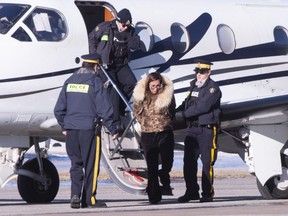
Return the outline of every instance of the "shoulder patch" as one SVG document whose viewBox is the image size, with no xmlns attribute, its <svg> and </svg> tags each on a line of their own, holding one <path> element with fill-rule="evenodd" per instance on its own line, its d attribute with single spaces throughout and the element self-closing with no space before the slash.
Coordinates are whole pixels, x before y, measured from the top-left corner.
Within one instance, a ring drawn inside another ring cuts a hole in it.
<svg viewBox="0 0 288 216">
<path fill-rule="evenodd" d="M 95 29 L 95 31 L 98 31 L 99 29 L 98 25 Z"/>
<path fill-rule="evenodd" d="M 209 91 L 211 94 L 215 92 L 216 90 L 216 89 L 212 87 L 212 88 L 209 89 Z"/>
</svg>

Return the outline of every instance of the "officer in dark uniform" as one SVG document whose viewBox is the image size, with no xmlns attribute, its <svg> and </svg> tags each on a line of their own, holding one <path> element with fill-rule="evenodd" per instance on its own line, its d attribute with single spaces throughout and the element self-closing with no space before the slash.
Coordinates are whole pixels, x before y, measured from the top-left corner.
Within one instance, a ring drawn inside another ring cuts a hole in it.
<svg viewBox="0 0 288 216">
<path fill-rule="evenodd" d="M 135 87 L 137 80 L 128 64 L 131 54 L 130 50 L 136 50 L 140 48 L 140 37 L 135 33 L 135 29 L 132 25 L 132 17 L 130 11 L 124 7 L 117 15 L 116 19 L 111 21 L 103 22 L 96 26 L 89 35 L 89 45 L 90 53 L 97 53 L 101 54 L 102 62 L 106 66 L 108 74 L 122 92 L 128 101 L 129 101 L 132 95 L 134 87 Z M 119 128 L 121 127 L 120 120 L 120 114 L 124 115 L 125 105 L 113 87 L 110 85 L 108 89 L 113 104 L 114 112 L 114 120 Z M 107 80 L 104 74 L 100 74 L 105 84 Z"/>
<path fill-rule="evenodd" d="M 54 114 L 66 137 L 66 150 L 71 162 L 70 176 L 71 178 L 71 208 L 79 208 L 82 203 L 82 208 L 87 207 L 105 207 L 106 203 L 98 202 L 95 197 L 97 186 L 97 181 L 99 170 L 101 148 L 100 143 L 96 143 L 95 138 L 95 120 L 99 117 L 103 119 L 103 123 L 111 133 L 113 139 L 117 139 L 117 132 L 116 127 L 113 123 L 113 108 L 106 91 L 103 87 L 102 82 L 98 75 L 99 69 L 99 61 L 100 57 L 98 54 L 82 55 L 83 60 L 82 67 L 67 79 L 64 84 L 54 109 Z"/>
<path fill-rule="evenodd" d="M 222 94 L 218 86 L 210 77 L 212 63 L 204 60 L 196 60 L 196 66 L 195 70 L 196 75 L 196 79 L 190 82 L 191 86 L 189 92 L 189 94 L 182 104 L 176 109 L 176 113 L 175 115 L 176 119 L 185 119 L 188 128 L 186 132 L 184 154 L 184 177 L 186 185 L 186 191 L 184 195 L 178 198 L 178 201 L 183 203 L 192 200 L 200 200 L 200 202 L 209 202 L 213 201 L 214 192 L 213 183 L 214 174 L 213 171 L 213 166 L 217 157 L 217 133 L 220 122 L 219 118 L 220 112 L 220 101 Z M 199 196 L 199 186 L 197 182 L 197 176 L 198 166 L 197 162 L 200 155 L 203 167 L 202 170 L 202 197 Z"/>
</svg>

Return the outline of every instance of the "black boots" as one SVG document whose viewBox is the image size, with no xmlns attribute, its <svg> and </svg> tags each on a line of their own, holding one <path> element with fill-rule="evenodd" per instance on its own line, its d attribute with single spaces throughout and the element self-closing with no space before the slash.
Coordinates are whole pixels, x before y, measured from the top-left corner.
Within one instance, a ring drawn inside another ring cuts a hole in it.
<svg viewBox="0 0 288 216">
<path fill-rule="evenodd" d="M 161 194 L 164 195 L 173 196 L 173 191 L 172 193 L 173 188 L 172 190 L 171 186 L 160 186 Z"/>
<path fill-rule="evenodd" d="M 201 197 L 200 200 L 200 202 L 213 202 L 213 197 Z"/>
<path fill-rule="evenodd" d="M 80 200 L 79 196 L 75 195 L 71 198 L 71 200 L 70 204 L 71 208 L 78 208 L 76 209 L 80 208 Z"/>
<path fill-rule="evenodd" d="M 178 198 L 178 202 L 182 203 L 186 203 L 190 201 L 191 200 L 199 200 L 200 198 L 198 193 L 193 193 L 186 191 L 184 195 Z"/>
<path fill-rule="evenodd" d="M 194 193 L 187 191 L 186 191 L 184 195 L 178 198 L 178 202 L 182 203 L 186 203 L 192 200 L 199 200 L 201 202 L 213 202 L 213 196 L 209 197 L 206 197 L 204 196 L 200 198 L 199 194 L 198 193 Z"/>
</svg>

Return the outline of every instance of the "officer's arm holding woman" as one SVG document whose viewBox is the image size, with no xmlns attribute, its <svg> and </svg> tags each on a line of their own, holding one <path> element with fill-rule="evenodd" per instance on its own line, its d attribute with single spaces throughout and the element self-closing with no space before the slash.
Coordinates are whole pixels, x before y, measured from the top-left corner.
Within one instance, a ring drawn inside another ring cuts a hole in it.
<svg viewBox="0 0 288 216">
<path fill-rule="evenodd" d="M 191 106 L 186 109 L 184 108 L 187 100 L 187 97 L 186 99 L 177 109 L 176 118 L 188 118 L 201 115 L 202 114 L 207 113 L 214 109 L 217 102 L 221 96 L 221 92 L 219 88 L 211 87 L 212 88 L 214 92 L 212 93 L 211 93 L 208 91 L 203 93 L 203 95 L 198 99 L 197 103 L 194 103 L 193 106 Z M 193 91 L 190 89 L 189 93 L 191 93 Z"/>
</svg>

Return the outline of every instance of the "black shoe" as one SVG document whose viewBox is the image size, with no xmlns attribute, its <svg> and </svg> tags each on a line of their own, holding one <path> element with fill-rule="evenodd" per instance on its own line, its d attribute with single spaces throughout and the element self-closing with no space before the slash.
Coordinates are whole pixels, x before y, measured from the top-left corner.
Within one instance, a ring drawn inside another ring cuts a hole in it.
<svg viewBox="0 0 288 216">
<path fill-rule="evenodd" d="M 81 206 L 81 208 L 88 208 L 88 205 L 86 203 L 82 203 Z"/>
<path fill-rule="evenodd" d="M 80 200 L 79 196 L 75 195 L 74 195 L 71 200 L 70 204 L 71 208 L 76 208 L 76 209 L 80 208 Z"/>
<path fill-rule="evenodd" d="M 158 199 L 154 200 L 149 200 L 150 204 L 158 204 L 161 200 L 162 199 Z"/>
<path fill-rule="evenodd" d="M 201 197 L 200 200 L 200 202 L 213 202 L 213 197 Z"/>
<path fill-rule="evenodd" d="M 172 188 L 169 186 L 163 187 L 165 186 L 160 186 L 161 193 L 162 195 L 166 195 L 173 196 Z"/>
<path fill-rule="evenodd" d="M 178 202 L 182 203 L 186 203 L 190 201 L 191 200 L 199 200 L 200 196 L 199 198 L 199 194 L 191 194 L 186 192 L 184 195 L 178 198 Z"/>
<path fill-rule="evenodd" d="M 106 208 L 107 206 L 105 202 L 97 202 L 93 205 L 88 205 L 88 208 Z"/>
</svg>

